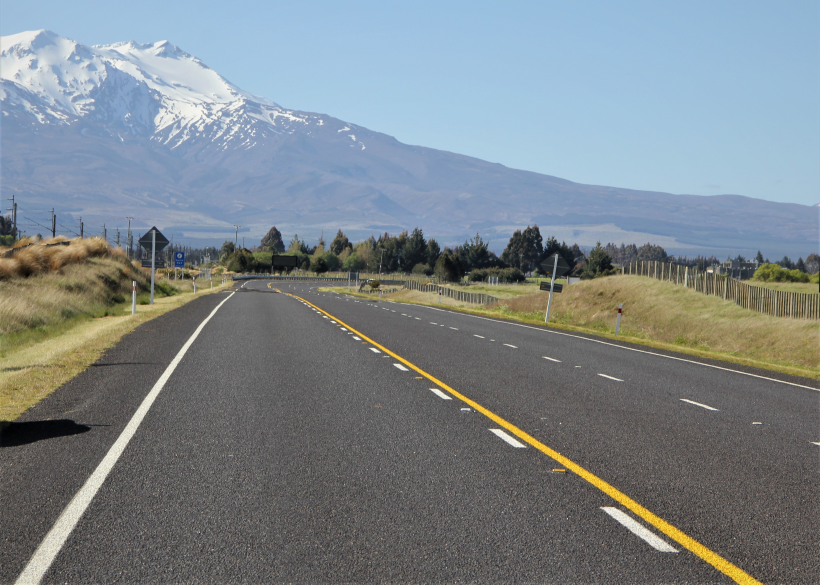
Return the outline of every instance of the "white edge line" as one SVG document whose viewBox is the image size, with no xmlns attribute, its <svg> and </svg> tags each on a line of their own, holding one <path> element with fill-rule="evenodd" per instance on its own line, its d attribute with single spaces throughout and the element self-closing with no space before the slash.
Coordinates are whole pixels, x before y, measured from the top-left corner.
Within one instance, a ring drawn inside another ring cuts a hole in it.
<svg viewBox="0 0 820 585">
<path fill-rule="evenodd" d="M 444 400 L 452 400 L 452 398 L 451 397 L 440 390 L 435 388 L 428 389 L 439 397 Z"/>
<path fill-rule="evenodd" d="M 719 409 L 697 402 L 690 400 L 681 398 L 680 400 L 684 402 L 704 408 L 713 411 L 719 411 Z"/>
<path fill-rule="evenodd" d="M 491 432 L 503 440 L 510 445 L 516 448 L 526 448 L 526 445 L 518 441 L 504 431 L 500 429 L 489 429 Z"/>
<path fill-rule="evenodd" d="M 503 345 L 513 348 L 517 348 L 518 347 L 510 344 L 504 343 Z"/>
<path fill-rule="evenodd" d="M 473 336 L 478 338 L 485 339 L 485 337 L 483 336 L 479 336 L 481 335 L 474 334 Z"/>
<path fill-rule="evenodd" d="M 409 371 L 409 369 L 400 364 L 393 363 L 395 364 L 392 365 L 398 369 L 404 371 Z"/>
<path fill-rule="evenodd" d="M 613 507 L 602 507 L 600 508 L 634 534 L 646 542 L 651 546 L 661 552 L 676 553 L 679 552 L 665 541 L 657 536 L 625 513 L 618 509 Z"/>
<path fill-rule="evenodd" d="M 621 349 L 651 355 L 658 357 L 695 364 L 705 367 L 726 371 L 756 378 L 820 392 L 820 388 L 816 388 L 804 385 L 768 377 L 692 360 L 639 349 L 582 336 L 544 328 L 530 326 L 525 324 L 509 322 L 465 313 L 460 313 L 432 307 L 427 307 L 423 305 L 418 305 L 421 307 L 450 314 L 469 317 L 496 323 L 520 327 L 542 332 L 579 339 L 610 346 Z"/>
<path fill-rule="evenodd" d="M 561 363 L 561 360 L 557 360 L 557 359 L 546 356 L 543 356 L 543 358 L 553 362 Z"/>
<path fill-rule="evenodd" d="M 24 569 L 15 582 L 16 585 L 37 584 L 48 570 L 67 539 L 122 454 L 157 397 L 190 347 L 207 324 L 216 313 L 235 293 L 230 294 L 202 322 L 183 346 L 144 399 L 120 435 L 101 462 L 68 504 L 36 550 Z"/>
<path fill-rule="evenodd" d="M 599 376 L 616 381 L 623 382 L 623 380 L 607 375 L 606 374 L 598 373 Z"/>
</svg>

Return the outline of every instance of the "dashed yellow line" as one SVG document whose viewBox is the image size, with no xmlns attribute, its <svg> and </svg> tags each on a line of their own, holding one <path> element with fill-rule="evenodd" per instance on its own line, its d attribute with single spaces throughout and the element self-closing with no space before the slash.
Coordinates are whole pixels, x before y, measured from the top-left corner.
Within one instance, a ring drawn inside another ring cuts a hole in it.
<svg viewBox="0 0 820 585">
<path fill-rule="evenodd" d="M 521 429 L 457 391 L 407 360 L 388 349 L 319 307 L 300 297 L 286 293 L 295 298 L 301 300 L 330 318 L 334 319 L 371 344 L 414 370 L 421 375 L 450 393 L 490 419 L 559 463 L 568 470 L 573 472 L 606 494 L 667 536 L 738 583 L 744 585 L 762 585 L 760 582 L 733 564 L 650 511 L 611 485 L 566 457 L 542 443 Z"/>
</svg>

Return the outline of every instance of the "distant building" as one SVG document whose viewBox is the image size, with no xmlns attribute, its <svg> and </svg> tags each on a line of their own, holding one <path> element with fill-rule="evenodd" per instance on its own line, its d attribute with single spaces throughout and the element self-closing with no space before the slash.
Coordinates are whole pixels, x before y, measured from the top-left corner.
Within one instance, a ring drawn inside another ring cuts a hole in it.
<svg viewBox="0 0 820 585">
<path fill-rule="evenodd" d="M 741 262 L 737 260 L 727 259 L 728 260 L 720 264 L 716 264 L 707 268 L 707 272 L 720 275 L 724 275 L 737 280 L 748 280 L 753 276 L 759 265 L 756 261 L 748 262 Z"/>
</svg>

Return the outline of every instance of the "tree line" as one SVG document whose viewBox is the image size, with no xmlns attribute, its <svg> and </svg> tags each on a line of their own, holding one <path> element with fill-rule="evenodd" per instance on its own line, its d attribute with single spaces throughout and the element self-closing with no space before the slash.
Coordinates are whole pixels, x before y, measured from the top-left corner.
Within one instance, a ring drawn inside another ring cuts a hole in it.
<svg viewBox="0 0 820 585">
<path fill-rule="evenodd" d="M 586 251 L 576 244 L 570 246 L 552 236 L 544 239 L 538 226 L 534 225 L 514 232 L 500 256 L 489 249 L 489 244 L 479 234 L 454 247 L 443 247 L 433 238 L 426 238 L 421 227 L 392 236 L 388 232 L 353 243 L 340 228 L 328 245 L 322 237 L 315 246 L 310 246 L 297 234 L 287 243 L 278 229 L 273 225 L 255 249 L 235 249 L 233 242 L 226 241 L 220 249 L 219 260 L 231 272 L 271 272 L 273 254 L 296 256 L 298 269 L 319 274 L 338 271 L 392 274 L 397 273 L 436 276 L 442 281 L 460 281 L 466 274 L 469 280 L 483 281 L 489 276 L 497 276 L 501 282 L 523 281 L 527 274 L 544 275 L 541 264 L 556 253 L 570 268 L 570 276 L 593 278 L 614 273 L 617 268 L 635 261 L 673 262 L 702 269 L 720 262 L 715 256 L 677 257 L 667 254 L 663 247 L 649 243 L 641 246 L 598 242 L 594 248 Z M 805 262 L 801 257 L 795 264 L 785 257 L 779 264 L 785 268 L 816 272 L 820 267 L 817 255 L 812 253 Z M 758 262 L 764 263 L 762 256 L 758 251 Z M 737 260 L 746 261 L 741 255 Z"/>
</svg>

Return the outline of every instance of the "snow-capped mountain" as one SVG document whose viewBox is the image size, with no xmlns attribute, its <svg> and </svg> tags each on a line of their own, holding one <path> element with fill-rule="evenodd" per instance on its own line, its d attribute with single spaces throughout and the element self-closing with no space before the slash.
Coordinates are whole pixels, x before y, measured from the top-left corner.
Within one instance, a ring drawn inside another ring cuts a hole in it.
<svg viewBox="0 0 820 585">
<path fill-rule="evenodd" d="M 387 230 L 393 232 L 417 226 L 451 244 L 479 232 L 499 250 L 513 230 L 537 222 L 544 232 L 583 245 L 594 245 L 596 240 L 635 243 L 651 241 L 679 253 L 715 253 L 764 249 L 770 254 L 807 255 L 806 242 L 817 242 L 817 209 L 729 195 L 700 197 L 584 185 L 433 149 L 404 145 L 391 137 L 326 115 L 286 109 L 268 99 L 245 92 L 195 57 L 166 41 L 147 44 L 128 42 L 90 47 L 41 29 L 0 38 L 0 121 L 2 132 L 2 197 L 14 193 L 33 207 L 51 208 L 97 223 L 121 224 L 126 214 L 186 237 L 221 238 L 234 232 L 230 224 L 242 224 L 250 236 L 261 236 L 273 223 L 286 233 L 311 234 L 343 228 L 354 237 Z"/>
<path fill-rule="evenodd" d="M 266 133 L 292 132 L 294 128 L 325 124 L 321 116 L 297 115 L 266 99 L 241 90 L 196 58 L 166 41 L 149 44 L 126 42 L 88 47 L 49 31 L 42 30 L 1 37 L 0 74 L 4 83 L 2 99 L 10 104 L 10 113 L 37 123 L 70 124 L 80 118 L 102 123 L 111 129 L 148 137 L 171 148 L 182 146 L 186 141 L 206 139 L 216 148 L 250 148 Z"/>
</svg>

